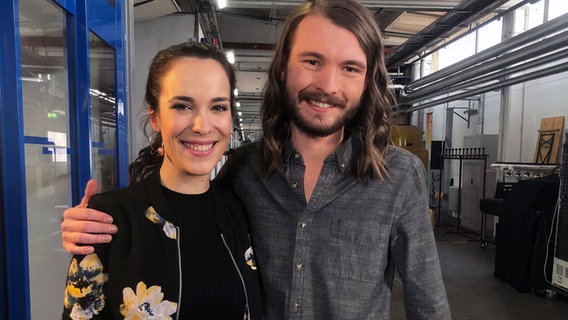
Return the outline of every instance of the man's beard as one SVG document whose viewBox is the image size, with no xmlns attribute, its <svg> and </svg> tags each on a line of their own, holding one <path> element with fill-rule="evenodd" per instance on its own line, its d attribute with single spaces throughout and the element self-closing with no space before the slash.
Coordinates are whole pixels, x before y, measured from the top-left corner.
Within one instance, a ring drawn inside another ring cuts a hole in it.
<svg viewBox="0 0 568 320">
<path fill-rule="evenodd" d="M 325 137 L 335 133 L 343 129 L 356 115 L 359 109 L 359 103 L 354 107 L 347 110 L 346 102 L 343 100 L 317 92 L 309 92 L 304 90 L 299 92 L 297 102 L 289 92 L 286 96 L 287 98 L 286 104 L 289 114 L 290 120 L 296 127 L 306 134 L 313 137 Z M 303 117 L 300 111 L 299 103 L 303 101 L 307 102 L 311 100 L 317 101 L 321 101 L 323 98 L 335 108 L 343 109 L 344 111 L 336 121 L 331 124 L 327 125 L 321 123 L 317 123 L 318 119 L 310 119 Z"/>
</svg>

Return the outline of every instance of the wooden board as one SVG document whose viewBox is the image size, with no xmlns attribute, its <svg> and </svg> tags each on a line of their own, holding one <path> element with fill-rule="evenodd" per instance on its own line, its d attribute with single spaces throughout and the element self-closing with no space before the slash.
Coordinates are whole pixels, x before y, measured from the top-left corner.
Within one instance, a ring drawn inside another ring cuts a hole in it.
<svg viewBox="0 0 568 320">
<path fill-rule="evenodd" d="M 538 132 L 538 136 L 534 160 L 535 163 L 542 164 L 555 164 L 559 163 L 558 155 L 560 151 L 564 127 L 564 116 L 559 116 L 557 117 L 543 118 Z"/>
</svg>

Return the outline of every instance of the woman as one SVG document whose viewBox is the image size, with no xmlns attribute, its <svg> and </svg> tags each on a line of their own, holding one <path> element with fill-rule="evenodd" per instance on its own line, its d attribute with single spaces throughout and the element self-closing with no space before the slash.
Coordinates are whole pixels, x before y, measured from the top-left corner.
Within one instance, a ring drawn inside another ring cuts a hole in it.
<svg viewBox="0 0 568 320">
<path fill-rule="evenodd" d="M 95 252 L 85 256 L 74 256 L 69 268 L 64 303 L 63 319 L 227 319 L 260 318 L 258 281 L 248 231 L 241 205 L 231 193 L 210 182 L 210 174 L 226 150 L 231 133 L 234 100 L 235 74 L 222 51 L 209 45 L 198 43 L 183 43 L 160 51 L 154 58 L 150 67 L 145 96 L 148 112 L 144 126 L 151 125 L 154 137 L 151 145 L 141 150 L 138 158 L 129 168 L 132 184 L 126 188 L 96 195 L 89 202 L 89 207 L 111 213 L 120 230 L 111 243 L 95 246 Z"/>
</svg>

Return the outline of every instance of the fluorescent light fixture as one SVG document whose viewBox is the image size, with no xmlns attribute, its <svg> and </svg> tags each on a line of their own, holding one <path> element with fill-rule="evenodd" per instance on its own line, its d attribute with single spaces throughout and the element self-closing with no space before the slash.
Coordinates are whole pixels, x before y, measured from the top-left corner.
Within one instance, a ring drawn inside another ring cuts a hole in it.
<svg viewBox="0 0 568 320">
<path fill-rule="evenodd" d="M 237 101 L 236 103 L 236 107 L 239 108 L 241 107 L 241 103 Z M 238 95 L 238 92 L 236 92 L 235 95 Z"/>
<path fill-rule="evenodd" d="M 238 93 L 238 88 L 235 88 L 234 91 L 234 96 L 238 96 L 239 92 Z"/>
<path fill-rule="evenodd" d="M 227 5 L 227 0 L 217 0 L 217 3 L 218 9 L 222 9 L 226 7 Z"/>
<path fill-rule="evenodd" d="M 229 50 L 225 52 L 225 54 L 227 59 L 230 64 L 234 64 L 235 62 L 235 54 L 234 50 Z"/>
</svg>

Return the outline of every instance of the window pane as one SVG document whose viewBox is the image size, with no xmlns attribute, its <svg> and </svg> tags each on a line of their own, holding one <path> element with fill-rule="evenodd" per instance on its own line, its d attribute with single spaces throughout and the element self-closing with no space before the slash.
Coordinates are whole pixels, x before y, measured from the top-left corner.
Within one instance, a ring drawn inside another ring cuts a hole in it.
<svg viewBox="0 0 568 320">
<path fill-rule="evenodd" d="M 501 43 L 502 37 L 502 19 L 498 19 L 490 23 L 483 27 L 478 30 L 478 46 L 477 51 L 480 52 L 488 48 Z"/>
<path fill-rule="evenodd" d="M 19 7 L 22 74 L 22 87 L 25 145 L 26 196 L 29 250 L 31 310 L 32 319 L 56 319 L 61 317 L 63 292 L 70 256 L 62 250 L 60 230 L 61 212 L 71 202 L 70 181 L 70 162 L 66 151 L 69 144 L 69 121 L 68 54 L 66 34 L 66 14 L 57 6 L 50 1 L 20 0 Z"/>
<path fill-rule="evenodd" d="M 515 27 L 514 31 L 516 35 L 517 34 L 524 32 L 542 24 L 544 19 L 544 1 L 540 1 L 534 4 L 528 4 L 520 8 L 515 11 Z"/>
<path fill-rule="evenodd" d="M 115 62 L 116 58 L 114 49 L 92 32 L 90 32 L 89 41 L 90 84 L 91 123 L 92 155 L 92 162 L 93 178 L 97 180 L 101 186 L 101 191 L 113 189 L 118 186 L 117 174 L 118 169 L 117 152 L 117 137 L 116 122 L 117 116 L 116 95 Z"/>
<path fill-rule="evenodd" d="M 564 14 L 568 13 L 568 1 L 564 0 L 549 0 L 549 5 L 548 20 L 551 20 Z"/>
<path fill-rule="evenodd" d="M 472 33 L 467 35 L 453 43 L 443 48 L 439 52 L 439 70 L 462 60 L 471 56 L 475 53 L 475 35 L 476 34 Z"/>
</svg>

